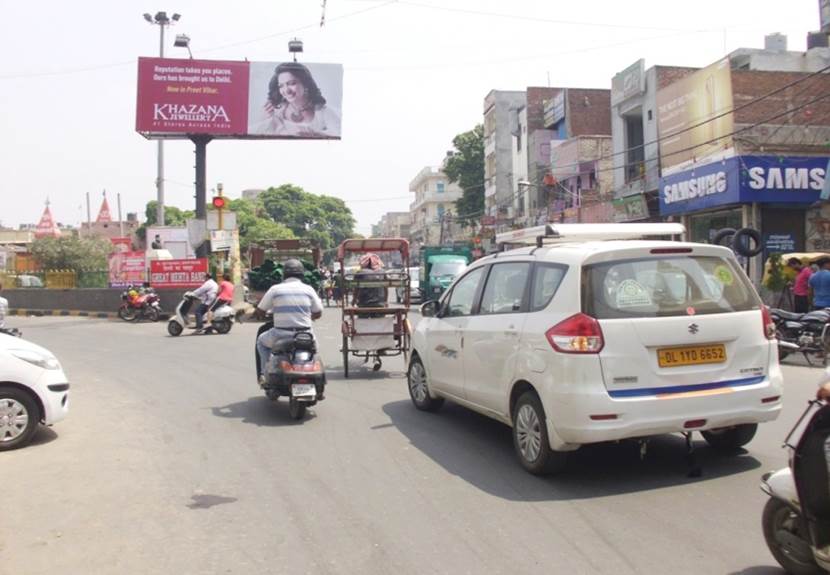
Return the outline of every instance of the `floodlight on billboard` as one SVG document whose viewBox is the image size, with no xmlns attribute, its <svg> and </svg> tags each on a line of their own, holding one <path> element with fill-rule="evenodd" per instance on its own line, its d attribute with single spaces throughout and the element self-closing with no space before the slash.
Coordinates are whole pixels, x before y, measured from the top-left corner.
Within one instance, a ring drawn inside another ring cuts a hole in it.
<svg viewBox="0 0 830 575">
<path fill-rule="evenodd" d="M 215 138 L 240 139 L 341 139 L 342 68 L 339 64 L 306 64 L 294 62 L 250 62 L 157 58 L 139 58 L 136 130 L 149 139 L 181 139 L 196 135 L 208 135 Z"/>
</svg>

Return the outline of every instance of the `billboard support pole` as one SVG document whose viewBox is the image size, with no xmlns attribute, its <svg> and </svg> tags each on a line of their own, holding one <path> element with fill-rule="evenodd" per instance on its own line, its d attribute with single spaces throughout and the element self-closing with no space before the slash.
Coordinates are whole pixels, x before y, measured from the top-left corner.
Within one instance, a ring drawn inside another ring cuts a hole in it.
<svg viewBox="0 0 830 575">
<path fill-rule="evenodd" d="M 209 136 L 203 135 L 195 135 L 190 137 L 195 145 L 195 189 L 196 210 L 195 215 L 197 220 L 201 220 L 206 222 L 206 152 L 207 144 L 213 139 Z M 207 257 L 208 253 L 207 250 L 208 246 L 205 240 L 197 248 L 196 253 L 197 257 Z"/>
</svg>

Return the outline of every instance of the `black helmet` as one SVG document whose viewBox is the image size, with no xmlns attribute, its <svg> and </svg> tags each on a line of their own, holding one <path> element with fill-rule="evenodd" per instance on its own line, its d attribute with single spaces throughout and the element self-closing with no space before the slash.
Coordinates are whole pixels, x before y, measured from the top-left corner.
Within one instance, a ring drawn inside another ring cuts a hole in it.
<svg viewBox="0 0 830 575">
<path fill-rule="evenodd" d="M 296 278 L 303 279 L 305 273 L 305 269 L 302 263 L 299 260 L 291 258 L 283 262 L 283 274 L 284 278 L 294 277 Z"/>
</svg>

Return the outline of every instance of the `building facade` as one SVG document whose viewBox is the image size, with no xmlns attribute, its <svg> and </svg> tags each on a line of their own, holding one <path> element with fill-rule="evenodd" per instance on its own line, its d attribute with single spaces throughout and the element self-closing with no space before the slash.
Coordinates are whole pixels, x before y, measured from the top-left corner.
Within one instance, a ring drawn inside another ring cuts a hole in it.
<svg viewBox="0 0 830 575">
<path fill-rule="evenodd" d="M 452 217 L 455 210 L 455 201 L 461 198 L 462 191 L 456 183 L 450 183 L 448 178 L 440 168 L 434 167 L 424 167 L 410 183 L 409 188 L 414 195 L 414 200 L 410 206 L 410 231 L 409 236 L 413 251 L 417 251 L 422 245 L 437 245 L 443 242 L 451 241 L 462 236 L 462 231 Z"/>
<path fill-rule="evenodd" d="M 497 218 L 499 208 L 506 210 L 513 202 L 513 187 L 512 172 L 513 168 L 512 151 L 512 139 L 515 128 L 517 110 L 526 104 L 526 91 L 509 91 L 491 90 L 484 99 L 484 150 L 485 172 L 484 176 L 485 214 Z"/>
<path fill-rule="evenodd" d="M 377 224 L 372 226 L 372 237 L 399 238 L 409 239 L 411 226 L 410 221 L 411 217 L 410 212 L 388 212 L 381 217 L 381 219 Z"/>
</svg>

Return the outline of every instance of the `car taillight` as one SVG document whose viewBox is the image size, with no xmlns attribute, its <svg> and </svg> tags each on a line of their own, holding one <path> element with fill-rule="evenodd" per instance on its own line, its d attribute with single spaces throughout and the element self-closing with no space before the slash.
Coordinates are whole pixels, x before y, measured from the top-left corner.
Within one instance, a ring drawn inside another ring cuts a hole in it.
<svg viewBox="0 0 830 575">
<path fill-rule="evenodd" d="M 764 334 L 767 339 L 774 339 L 776 335 L 776 328 L 774 322 L 772 321 L 769 309 L 766 305 L 761 305 L 762 316 L 762 320 L 763 324 Z"/>
<path fill-rule="evenodd" d="M 580 312 L 568 318 L 551 328 L 545 334 L 547 339 L 554 350 L 564 353 L 585 354 L 592 354 L 599 353 L 604 346 L 604 340 L 601 328 L 598 321 L 592 317 Z"/>
</svg>

